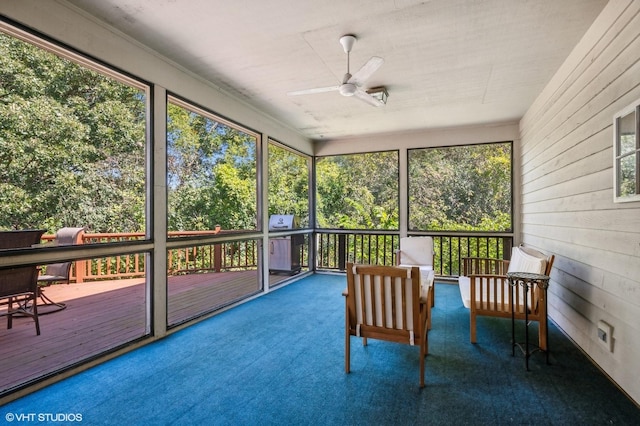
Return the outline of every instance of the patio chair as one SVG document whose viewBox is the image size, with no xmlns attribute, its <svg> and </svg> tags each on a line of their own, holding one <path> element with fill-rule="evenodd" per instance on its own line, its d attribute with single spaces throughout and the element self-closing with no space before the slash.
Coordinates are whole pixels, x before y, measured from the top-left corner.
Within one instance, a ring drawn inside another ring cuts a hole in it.
<svg viewBox="0 0 640 426">
<path fill-rule="evenodd" d="M 407 267 L 418 266 L 420 270 L 423 280 L 430 276 L 430 307 L 435 306 L 435 288 L 433 285 L 433 274 L 434 246 L 432 237 L 402 237 L 400 240 L 400 249 L 396 251 L 396 262 L 397 266 Z"/>
<path fill-rule="evenodd" d="M 25 316 L 29 316 L 34 319 L 37 335 L 40 335 L 40 329 L 36 304 L 36 300 L 38 292 L 37 285 L 38 268 L 35 266 L 29 266 L 13 267 L 0 269 L 0 299 L 8 299 L 0 303 L 7 306 L 6 313 L 3 314 L 7 316 L 7 330 L 12 328 L 14 315 Z M 39 243 L 44 230 L 22 230 L 18 231 L 0 231 L 0 249 L 5 249 L 29 247 Z"/>
<path fill-rule="evenodd" d="M 46 311 L 40 312 L 43 314 L 55 312 L 66 308 L 66 304 L 52 301 L 44 292 L 44 288 L 55 283 L 64 283 L 69 284 L 72 261 L 45 265 L 45 273 L 38 277 L 39 296 L 42 302 L 40 305 L 49 307 Z M 85 228 L 65 227 L 58 230 L 53 241 L 53 246 L 66 246 L 81 243 L 81 236 Z"/>
<path fill-rule="evenodd" d="M 549 275 L 554 261 L 554 255 L 548 256 L 536 250 L 522 246 L 512 248 L 511 260 L 507 260 L 487 258 L 463 258 L 463 275 L 459 277 L 459 288 L 464 306 L 470 310 L 470 341 L 475 344 L 477 340 L 476 328 L 477 316 L 486 316 L 506 318 L 512 318 L 512 309 L 510 295 L 511 289 L 506 274 L 510 272 L 525 272 Z M 515 310 L 514 319 L 525 319 L 525 309 L 529 321 L 537 321 L 539 325 L 539 348 L 547 351 L 547 313 L 545 300 L 546 292 L 536 287 L 529 291 L 525 302 L 523 289 L 516 287 L 514 300 Z"/>
<path fill-rule="evenodd" d="M 428 352 L 428 338 L 427 321 L 428 294 L 421 287 L 419 267 L 410 268 L 389 266 L 355 265 L 350 262 L 347 266 L 347 288 L 343 294 L 345 298 L 345 372 L 350 373 L 350 344 L 351 336 L 361 337 L 366 347 L 368 338 L 419 346 L 420 366 L 420 387 L 424 387 L 424 359 Z"/>
</svg>

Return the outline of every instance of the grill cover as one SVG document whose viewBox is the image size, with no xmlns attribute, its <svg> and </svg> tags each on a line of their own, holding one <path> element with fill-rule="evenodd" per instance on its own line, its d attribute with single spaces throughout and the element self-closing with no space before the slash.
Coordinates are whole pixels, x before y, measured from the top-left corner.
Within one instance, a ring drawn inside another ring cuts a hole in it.
<svg viewBox="0 0 640 426">
<path fill-rule="evenodd" d="M 296 219 L 295 219 L 294 215 L 271 215 L 269 221 L 269 231 L 286 230 L 293 229 L 297 227 Z"/>
</svg>

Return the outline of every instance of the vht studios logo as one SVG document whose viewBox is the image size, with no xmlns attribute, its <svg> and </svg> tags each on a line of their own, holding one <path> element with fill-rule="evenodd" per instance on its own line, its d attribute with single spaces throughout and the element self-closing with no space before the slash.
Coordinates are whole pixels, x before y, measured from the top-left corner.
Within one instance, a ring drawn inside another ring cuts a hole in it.
<svg viewBox="0 0 640 426">
<path fill-rule="evenodd" d="M 82 414 L 76 413 L 5 413 L 5 420 L 8 422 L 79 422 L 83 421 Z"/>
</svg>

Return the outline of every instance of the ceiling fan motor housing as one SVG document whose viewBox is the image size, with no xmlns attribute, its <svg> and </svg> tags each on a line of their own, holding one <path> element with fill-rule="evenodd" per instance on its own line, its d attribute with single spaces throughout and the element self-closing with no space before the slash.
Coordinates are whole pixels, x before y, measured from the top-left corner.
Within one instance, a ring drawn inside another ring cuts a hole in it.
<svg viewBox="0 0 640 426">
<path fill-rule="evenodd" d="M 339 91 L 341 95 L 346 96 L 353 96 L 357 90 L 357 86 L 355 84 L 349 83 L 345 83 L 340 86 Z"/>
</svg>

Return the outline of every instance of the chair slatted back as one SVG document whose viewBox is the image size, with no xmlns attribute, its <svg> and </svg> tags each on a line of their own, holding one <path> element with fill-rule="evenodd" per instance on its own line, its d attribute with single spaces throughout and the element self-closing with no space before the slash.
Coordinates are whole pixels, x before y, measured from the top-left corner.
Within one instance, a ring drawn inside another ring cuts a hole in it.
<svg viewBox="0 0 640 426">
<path fill-rule="evenodd" d="M 350 310 L 352 314 L 351 323 L 355 325 L 355 335 L 414 344 L 415 340 L 415 331 L 420 330 L 420 272 L 418 267 L 409 268 L 385 266 L 357 265 L 348 265 L 348 292 L 355 297 L 350 298 L 352 305 Z"/>
</svg>

